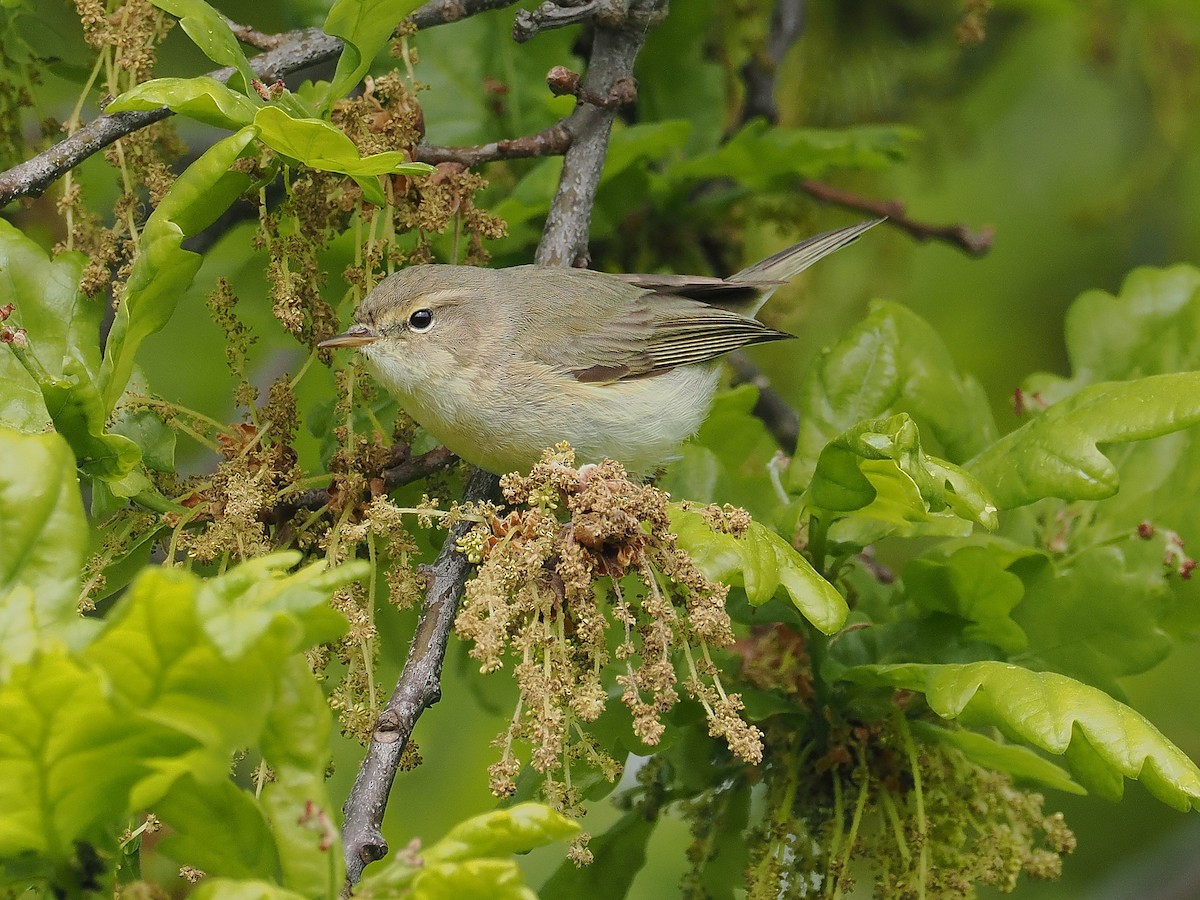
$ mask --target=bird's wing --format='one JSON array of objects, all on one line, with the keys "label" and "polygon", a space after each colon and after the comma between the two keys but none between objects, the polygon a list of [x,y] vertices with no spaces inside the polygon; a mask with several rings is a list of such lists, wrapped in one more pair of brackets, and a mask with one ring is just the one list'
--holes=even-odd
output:
[{"label": "bird's wing", "polygon": [[606,383],[655,375],[680,366],[707,361],[749,344],[793,337],[771,328],[750,317],[679,294],[649,290],[629,280],[581,270],[567,273],[543,269],[537,274],[547,280],[538,296],[555,297],[570,291],[574,302],[547,303],[530,309],[518,340],[528,356],[586,383]]}]

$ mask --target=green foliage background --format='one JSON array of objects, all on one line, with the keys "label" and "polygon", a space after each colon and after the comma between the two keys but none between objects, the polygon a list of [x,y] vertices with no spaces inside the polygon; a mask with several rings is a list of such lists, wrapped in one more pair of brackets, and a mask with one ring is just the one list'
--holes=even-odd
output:
[{"label": "green foliage background", "polygon": [[[667,21],[651,34],[639,63],[639,121],[618,125],[593,225],[593,266],[614,271],[731,271],[807,233],[843,223],[848,216],[805,199],[798,178],[823,177],[871,197],[902,197],[915,220],[995,227],[995,246],[983,259],[882,227],[776,295],[765,316],[800,340],[757,349],[754,356],[782,395],[818,422],[820,403],[805,375],[822,349],[891,329],[913,333],[903,306],[925,320],[946,348],[936,370],[977,378],[1000,434],[1014,430],[1013,389],[1059,401],[1091,383],[1199,367],[1195,269],[1136,270],[1200,262],[1200,140],[1200,12],[1191,1],[997,0],[982,44],[959,46],[953,32],[963,10],[953,2],[809,2],[806,31],[781,65],[777,91],[782,129],[723,140],[738,127],[736,71],[766,28],[766,3],[677,0]],[[1104,447],[1122,468],[1122,492],[1099,513],[1072,512],[1091,532],[1072,564],[1088,577],[1056,584],[1047,562],[1035,552],[996,569],[986,611],[924,607],[921,614],[954,613],[976,629],[972,635],[1023,655],[1028,665],[1080,676],[1140,710],[1192,759],[1200,759],[1200,718],[1189,692],[1199,670],[1195,584],[1151,585],[1158,544],[1131,563],[1103,544],[1147,517],[1200,546],[1194,428],[1132,449]],[[574,31],[551,31],[520,47],[506,39],[511,12],[500,11],[416,36],[427,135],[438,144],[470,144],[526,133],[550,124],[571,108],[541,86],[546,69],[573,59]],[[260,384],[299,366],[305,356],[271,317],[262,254],[250,245],[253,223],[236,225],[209,248],[164,330],[147,337],[137,361],[156,394],[228,423],[237,417],[223,336],[203,304],[218,275],[238,284],[239,314],[263,336],[249,358]],[[424,764],[399,778],[386,829],[393,848],[418,835],[431,840],[493,804],[485,772],[516,697],[510,684],[478,679],[462,645],[452,642],[440,703],[422,718],[418,734]],[[1200,828],[1134,785],[1116,806],[1091,784],[1088,798],[1052,791],[1049,806],[1064,810],[1081,843],[1059,883],[1021,886],[1026,897],[1148,896],[1145,886],[1190,871]],[[743,389],[729,393],[664,485],[692,499],[737,502],[773,526],[787,516],[754,468],[774,452],[770,438],[746,412],[753,398]],[[509,236],[488,244],[495,266],[529,261],[560,163],[548,160],[490,169],[491,185],[476,201],[509,222]],[[963,463],[985,447],[991,422],[962,397],[976,392],[964,379],[917,420],[929,451]],[[883,541],[879,559],[934,596],[966,604],[953,573],[984,567],[967,541],[903,568],[922,546]],[[83,49],[67,6],[38,0],[45,27],[27,33],[61,60],[45,77],[44,97],[72,103]],[[630,896],[669,896],[684,869],[685,825],[667,817],[653,835]],[[267,32],[320,22],[324,6],[264,0],[249,11],[236,4],[215,4]],[[1134,602],[1146,619],[1127,644],[1064,651],[1057,645],[1085,623],[1102,620],[1124,628]],[[162,52],[172,75],[197,74],[211,67],[177,28]],[[362,749],[336,733],[331,797],[345,796]],[[79,172],[90,203],[101,210],[114,190],[109,171],[92,159]],[[47,205],[13,217],[46,247],[60,236]],[[1180,380],[1168,387],[1178,421],[1195,419],[1197,385]],[[1045,505],[1006,517],[1000,535],[1027,542]],[[537,850],[522,863],[533,885],[559,866],[561,848]],[[1013,457],[996,452],[978,467],[966,467],[989,484],[1002,481]],[[800,436],[812,466],[824,445],[858,420]],[[1017,576],[1026,602],[1015,619],[991,605]],[[394,681],[406,641],[385,642],[376,677]],[[928,677],[912,667],[862,677],[912,689]],[[207,466],[204,449],[181,438],[176,454],[183,470]],[[332,376],[314,369],[303,384],[310,400],[334,393]],[[211,131],[181,119],[180,134],[198,150],[213,140]],[[353,256],[347,240],[331,247],[324,264],[337,274]],[[387,612],[380,631],[409,634],[413,615]],[[620,815],[599,803],[586,826],[598,832]],[[871,433],[908,441],[905,423],[888,420]],[[808,483],[810,470],[785,473],[793,487]],[[855,662],[852,636],[841,643],[847,666]],[[308,435],[296,449],[315,454],[318,440]],[[504,94],[485,91],[486,78],[508,85]],[[859,417],[883,417],[893,410],[885,403]],[[331,273],[329,296],[342,288]]]}]

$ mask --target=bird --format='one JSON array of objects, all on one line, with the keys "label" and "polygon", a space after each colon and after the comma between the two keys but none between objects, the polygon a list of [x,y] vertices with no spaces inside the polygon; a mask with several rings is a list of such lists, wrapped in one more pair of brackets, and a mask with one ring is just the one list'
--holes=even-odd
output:
[{"label": "bird", "polygon": [[586,269],[533,265],[494,269],[462,265],[429,264],[405,268],[385,277],[360,304],[348,329],[317,344],[321,348],[354,348],[363,355],[366,367],[411,417],[462,459],[493,473],[528,472],[548,448],[569,442],[580,464],[616,459],[631,473],[649,474],[676,457],[679,445],[700,428],[719,383],[719,357],[744,346],[795,337],[761,323],[755,315],[778,287],[822,258],[852,242],[883,220],[875,219],[814,235],[726,278],[664,274],[613,274]]}]

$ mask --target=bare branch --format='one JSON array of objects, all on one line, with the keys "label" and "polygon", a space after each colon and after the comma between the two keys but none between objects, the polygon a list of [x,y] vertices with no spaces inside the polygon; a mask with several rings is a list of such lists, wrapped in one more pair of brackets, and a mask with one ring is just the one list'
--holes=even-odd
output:
[{"label": "bare branch", "polygon": [[[441,665],[469,567],[455,546],[464,526],[451,532],[430,572],[430,585],[407,660],[391,699],[379,720],[354,785],[344,807],[343,839],[347,870],[345,894],[360,880],[365,865],[386,855],[388,847],[380,828],[398,765],[419,715],[440,698]],[[572,139],[565,156],[563,172],[537,254],[537,262],[544,265],[563,265],[587,258],[588,227],[606,151],[608,136],[616,109],[581,102],[564,125]],[[666,0],[633,0],[634,6],[621,26],[609,27],[597,22],[590,65],[583,87],[599,96],[610,96],[617,81],[632,78],[633,63],[643,43],[647,28],[665,14]],[[498,492],[498,479],[477,469],[468,483],[465,500],[494,499]]]},{"label": "bare branch", "polygon": [[559,0],[546,0],[533,11],[521,10],[517,12],[512,34],[515,42],[524,43],[543,31],[591,21],[611,27],[617,26],[625,19],[628,0]]},{"label": "bare branch", "polygon": [[[410,455],[407,446],[401,446],[393,449],[393,462],[378,475],[382,488],[386,492],[422,479],[455,463],[459,458],[445,447],[439,447],[414,457]],[[317,510],[329,503],[331,498],[329,489],[317,489],[307,491],[276,506],[267,512],[265,517],[268,522],[275,524],[286,522],[300,510]]]},{"label": "bare branch", "polygon": [[[456,548],[458,540],[470,529],[472,523],[463,521],[451,530],[434,564],[428,569],[429,586],[406,661],[393,693],[375,726],[371,741],[344,808],[343,842],[347,870],[344,897],[360,879],[366,865],[385,856],[389,849],[381,828],[394,777],[418,717],[440,699],[440,679],[444,654],[470,564]],[[464,501],[492,500],[497,495],[498,479],[482,470],[474,470],[464,493]]]},{"label": "bare branch", "polygon": [[288,40],[288,35],[283,33],[270,34],[258,31],[249,26],[239,24],[227,16],[218,13],[229,27],[239,41],[255,48],[266,51],[275,49]]},{"label": "bare branch", "polygon": [[518,0],[430,0],[410,14],[409,19],[421,30],[444,24],[449,24],[480,13],[513,5]]},{"label": "bare branch", "polygon": [[809,179],[802,182],[802,188],[811,195],[825,202],[848,209],[887,218],[887,224],[899,228],[918,240],[940,240],[955,246],[974,256],[983,256],[990,249],[994,239],[994,229],[989,226],[975,231],[964,224],[936,225],[920,222],[909,217],[904,203],[897,200],[878,200],[864,197],[820,181]]},{"label": "bare branch", "polygon": [[[592,208],[606,154],[612,123],[617,113],[616,106],[580,102],[565,124],[573,139],[566,153],[558,190],[550,208],[535,260],[540,265],[586,265],[588,258],[588,235]],[[666,15],[666,0],[635,0],[619,27],[596,27],[591,61],[580,89],[594,96],[612,97],[633,80],[633,64],[649,29]]]},{"label": "bare branch", "polygon": [[571,142],[571,135],[564,122],[556,123],[543,131],[535,134],[508,140],[502,140],[482,145],[459,147],[446,147],[422,144],[415,149],[414,158],[419,161],[435,164],[446,162],[456,162],[468,166],[499,160],[560,155],[565,153]]}]

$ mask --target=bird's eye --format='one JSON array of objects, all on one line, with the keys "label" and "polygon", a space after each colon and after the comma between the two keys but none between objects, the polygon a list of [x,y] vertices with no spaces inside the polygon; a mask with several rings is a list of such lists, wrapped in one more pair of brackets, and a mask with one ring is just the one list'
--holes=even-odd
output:
[{"label": "bird's eye", "polygon": [[409,318],[408,323],[412,331],[417,332],[426,332],[433,326],[433,312],[429,309],[423,308],[412,312]]}]

